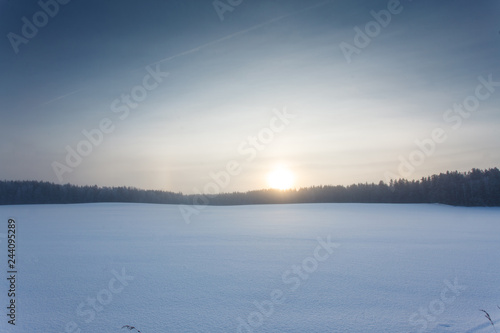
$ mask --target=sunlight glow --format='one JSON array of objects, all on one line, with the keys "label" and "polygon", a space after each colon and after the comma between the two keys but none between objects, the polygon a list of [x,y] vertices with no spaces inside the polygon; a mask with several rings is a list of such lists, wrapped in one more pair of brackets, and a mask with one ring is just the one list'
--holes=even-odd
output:
[{"label": "sunlight glow", "polygon": [[285,190],[290,189],[293,185],[294,181],[294,177],[292,172],[290,170],[286,169],[278,168],[280,169],[276,169],[269,174],[267,179],[268,181],[268,185],[272,188],[276,189]]}]

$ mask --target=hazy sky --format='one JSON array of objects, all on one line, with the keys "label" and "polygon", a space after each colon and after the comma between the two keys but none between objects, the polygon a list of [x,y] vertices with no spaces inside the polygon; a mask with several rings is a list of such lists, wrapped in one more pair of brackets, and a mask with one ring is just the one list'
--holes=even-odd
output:
[{"label": "hazy sky", "polygon": [[192,193],[204,189],[216,173],[220,191],[242,191],[268,187],[266,175],[280,165],[294,173],[295,187],[386,180],[389,175],[412,179],[445,171],[500,166],[500,4],[499,0],[387,1],[361,0],[316,1],[306,0],[221,0],[81,1],[75,0],[1,1],[0,6],[1,49],[0,54],[0,179],[21,179],[108,186],[130,186]]}]

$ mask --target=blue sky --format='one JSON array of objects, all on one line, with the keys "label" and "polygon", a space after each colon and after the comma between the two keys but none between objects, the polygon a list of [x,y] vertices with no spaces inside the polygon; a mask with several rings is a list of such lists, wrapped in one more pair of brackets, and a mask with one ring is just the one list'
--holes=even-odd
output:
[{"label": "blue sky", "polygon": [[[216,181],[210,175],[227,173],[227,164],[236,160],[240,168],[218,189],[224,192],[267,188],[266,175],[280,165],[294,173],[294,187],[379,181],[398,176],[411,179],[448,170],[495,167],[500,165],[499,115],[500,85],[484,86],[483,81],[500,82],[500,2],[492,0],[466,1],[304,1],[219,1],[230,10],[218,14],[212,1],[61,1],[42,1],[53,15],[46,15],[38,2],[0,1],[0,27],[4,37],[0,46],[0,98],[0,179],[33,179],[62,183],[131,186],[193,193]],[[355,47],[356,26],[366,34],[366,25],[376,21],[371,12],[389,11],[391,22],[371,24],[370,42],[347,59],[340,46],[348,44]],[[268,129],[278,114],[292,114],[279,132]],[[39,20],[36,35],[26,38],[22,32],[25,21]],[[464,102],[480,102],[470,111],[447,111]],[[78,144],[86,156],[73,157],[74,167],[67,163],[68,148],[78,154]],[[122,97],[134,92],[138,100],[127,106]],[[103,120],[113,130],[106,134],[99,129]],[[94,133],[95,144],[81,132]],[[261,140],[253,147],[250,137]],[[479,85],[480,98],[475,97]]]}]

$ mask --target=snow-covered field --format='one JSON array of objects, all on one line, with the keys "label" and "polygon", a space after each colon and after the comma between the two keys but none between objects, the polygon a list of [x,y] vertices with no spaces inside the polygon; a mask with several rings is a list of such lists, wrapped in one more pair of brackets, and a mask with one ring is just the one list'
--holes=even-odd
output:
[{"label": "snow-covered field", "polygon": [[[120,327],[134,325],[144,333],[178,332],[495,332],[479,309],[486,309],[500,327],[500,234],[500,208],[462,208],[437,205],[330,204],[208,207],[186,225],[177,206],[136,204],[85,204],[77,205],[1,206],[0,250],[2,278],[0,296],[2,312],[0,332],[130,332]],[[17,228],[16,326],[9,325],[7,315],[7,219],[15,217]]]}]

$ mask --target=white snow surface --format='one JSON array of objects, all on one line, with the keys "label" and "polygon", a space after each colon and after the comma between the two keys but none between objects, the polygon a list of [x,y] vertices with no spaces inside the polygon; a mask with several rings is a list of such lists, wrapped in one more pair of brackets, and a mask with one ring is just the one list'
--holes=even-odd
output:
[{"label": "white snow surface", "polygon": [[[479,309],[487,309],[496,325],[500,323],[500,209],[453,207],[440,205],[350,204],[319,204],[206,207],[187,224],[176,205],[124,204],[82,204],[78,205],[46,205],[0,206],[1,225],[0,252],[2,270],[0,332],[83,332],[137,332],[122,329],[123,324],[135,326],[143,333],[188,332],[495,332]],[[17,226],[16,326],[8,324],[7,310],[8,300],[6,224],[9,217],[15,218]],[[335,248],[320,245],[329,241],[340,245]]]}]

